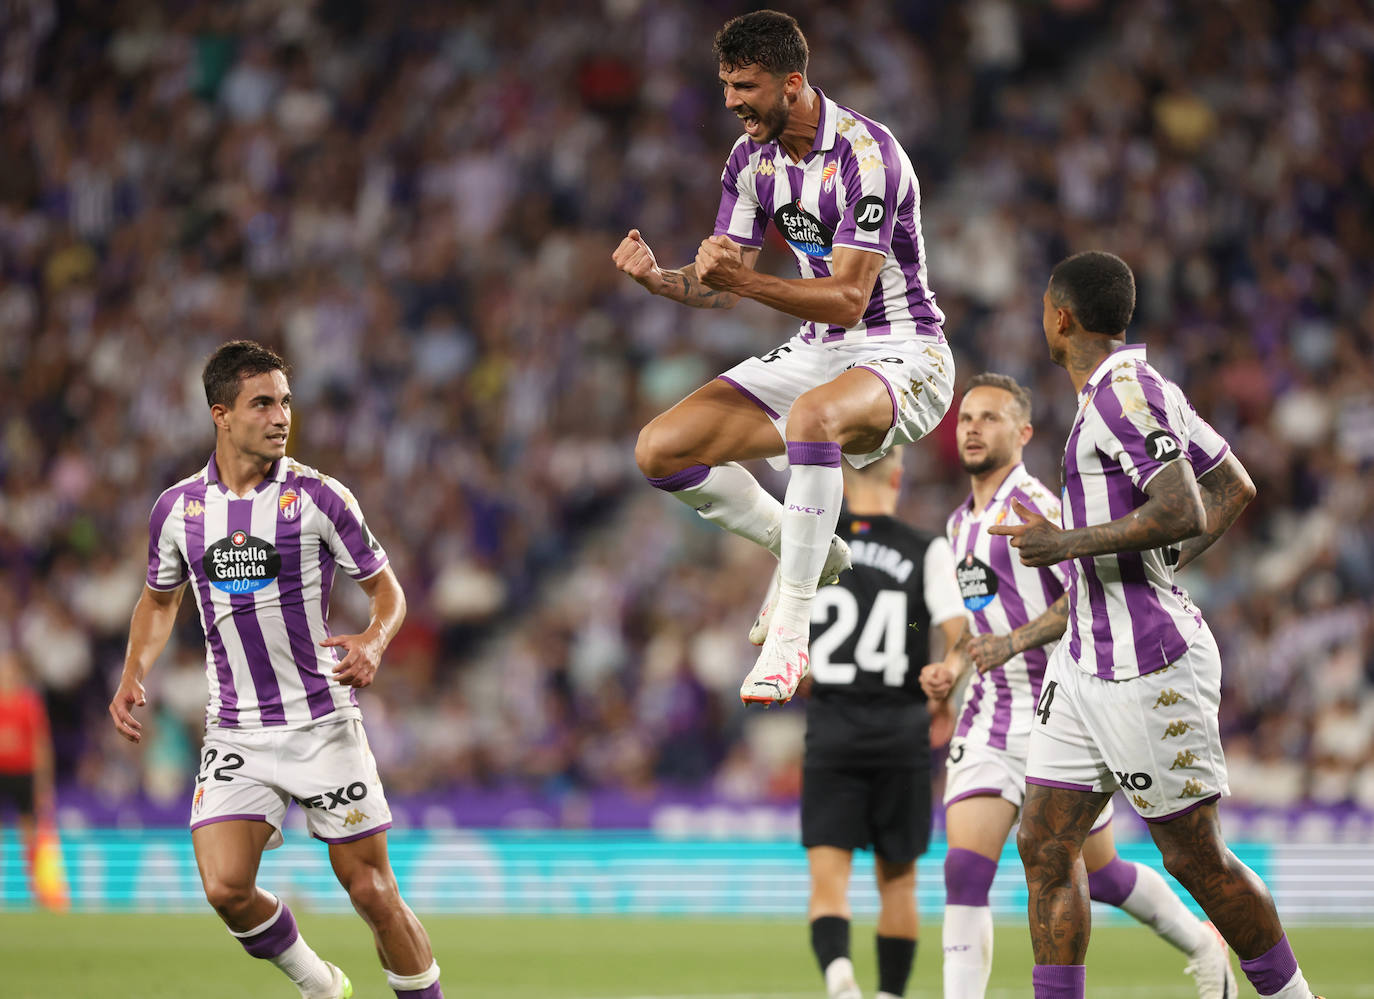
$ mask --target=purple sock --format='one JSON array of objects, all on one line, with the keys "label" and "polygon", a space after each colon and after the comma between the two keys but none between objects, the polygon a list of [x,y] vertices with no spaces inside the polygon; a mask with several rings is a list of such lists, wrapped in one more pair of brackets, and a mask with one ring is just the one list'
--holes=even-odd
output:
[{"label": "purple sock", "polygon": [[1085,999],[1086,969],[1084,965],[1034,965],[1032,979],[1035,999]]},{"label": "purple sock", "polygon": [[279,914],[266,928],[250,936],[238,936],[239,941],[250,955],[257,958],[269,959],[280,955],[298,939],[299,933],[295,920],[288,906],[282,901]]},{"label": "purple sock", "polygon": [[440,983],[437,981],[431,985],[423,989],[416,991],[409,991],[393,990],[398,999],[444,999]]},{"label": "purple sock", "polygon": [[695,464],[671,475],[657,478],[645,476],[651,485],[664,491],[673,492],[699,485],[711,471],[710,466],[699,464]]},{"label": "purple sock", "polygon": [[1244,973],[1259,994],[1263,996],[1272,995],[1278,992],[1291,980],[1298,970],[1298,965],[1285,933],[1276,944],[1261,956],[1250,960],[1241,960],[1240,964]]},{"label": "purple sock", "polygon": [[1121,906],[1130,895],[1135,886],[1137,875],[1137,870],[1134,864],[1125,861],[1115,855],[1110,862],[1098,870],[1088,874],[1090,897],[1094,900],[1117,907]]},{"label": "purple sock", "polygon": [[840,467],[841,449],[838,443],[827,441],[812,442],[788,441],[786,447],[789,465],[818,465],[828,467]]},{"label": "purple sock", "polygon": [[989,903],[989,891],[998,866],[996,861],[970,850],[952,847],[947,853],[944,865],[947,905],[986,907]]}]

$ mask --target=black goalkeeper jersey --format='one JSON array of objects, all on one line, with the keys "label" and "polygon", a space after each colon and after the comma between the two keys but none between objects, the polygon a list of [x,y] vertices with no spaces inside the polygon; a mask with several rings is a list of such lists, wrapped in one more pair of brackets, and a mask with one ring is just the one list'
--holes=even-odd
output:
[{"label": "black goalkeeper jersey", "polygon": [[805,765],[826,767],[927,766],[929,757],[929,717],[925,695],[919,684],[919,672],[929,661],[930,612],[925,601],[925,563],[928,546],[939,536],[886,516],[860,517],[844,513],[835,532],[852,546],[853,569],[843,573],[836,584],[819,588],[813,604],[809,654],[812,686],[807,705]]}]

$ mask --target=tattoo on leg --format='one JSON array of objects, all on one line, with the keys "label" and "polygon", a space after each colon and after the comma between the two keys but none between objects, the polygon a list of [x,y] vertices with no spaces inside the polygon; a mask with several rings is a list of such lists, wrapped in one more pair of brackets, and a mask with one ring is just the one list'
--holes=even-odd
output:
[{"label": "tattoo on leg", "polygon": [[1215,804],[1210,804],[1167,822],[1151,824],[1151,833],[1161,852],[1166,869],[1189,891],[1239,957],[1247,961],[1261,956],[1278,942],[1283,932],[1273,901],[1263,881],[1231,852],[1222,838]]},{"label": "tattoo on leg", "polygon": [[1091,928],[1087,876],[1080,852],[1083,842],[1110,795],[1098,792],[1083,792],[1028,784],[1018,837],[1018,846],[1026,873],[1029,899],[1028,914],[1036,964],[1083,964]]}]

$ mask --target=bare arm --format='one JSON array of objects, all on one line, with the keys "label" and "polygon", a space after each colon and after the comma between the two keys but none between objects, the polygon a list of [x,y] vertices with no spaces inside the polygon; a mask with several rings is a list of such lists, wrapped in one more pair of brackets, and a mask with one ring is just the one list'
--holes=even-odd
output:
[{"label": "bare arm", "polygon": [[919,678],[920,684],[930,701],[939,701],[946,698],[962,677],[970,663],[967,652],[970,635],[966,618],[961,615],[941,622],[938,626],[944,639],[945,653],[941,662],[929,664],[923,668]]},{"label": "bare arm", "polygon": [[1059,528],[1014,500],[1014,509],[1025,522],[1019,525],[991,527],[988,533],[1012,537],[1011,545],[1020,551],[1023,565],[1048,566],[1070,559],[1122,552],[1143,551],[1166,547],[1199,535],[1206,528],[1207,516],[1192,468],[1186,460],[1174,460],[1158,471],[1146,487],[1147,501],[1126,515],[1104,524],[1066,530]]},{"label": "bare arm", "polygon": [[[740,295],[706,286],[698,276],[695,262],[675,270],[665,270],[658,265],[654,254],[637,229],[631,229],[613,253],[613,260],[619,269],[652,293],[694,308],[729,308],[738,303]],[[750,270],[755,266],[760,251],[756,248],[739,247],[739,265]]]},{"label": "bare arm", "polygon": [[1223,461],[1203,475],[1198,481],[1206,516],[1206,524],[1202,533],[1183,542],[1177,568],[1181,569],[1195,559],[1226,532],[1257,493],[1256,487],[1241,462],[1231,452]]},{"label": "bare arm", "polygon": [[972,639],[969,644],[968,654],[981,674],[1001,665],[1016,655],[1031,649],[1041,647],[1062,637],[1067,625],[1069,597],[1067,591],[1036,618],[1008,634],[1001,635],[987,634]]},{"label": "bare arm", "polygon": [[163,650],[171,634],[185,590],[184,585],[173,590],[163,591],[146,586],[133,612],[124,668],[118,688],[109,706],[109,710],[117,730],[125,738],[134,743],[140,742],[142,724],[133,717],[133,708],[147,703],[142,681]]},{"label": "bare arm", "polygon": [[327,647],[344,647],[345,655],[333,670],[334,678],[342,684],[361,688],[371,684],[380,665],[382,656],[400,628],[406,614],[406,602],[404,592],[391,567],[387,565],[382,570],[359,584],[369,596],[371,611],[369,625],[361,634],[333,635],[321,641],[321,645]]},{"label": "bare arm", "polygon": [[785,279],[757,272],[753,268],[740,266],[736,259],[740,248],[726,237],[718,236],[703,242],[695,263],[696,271],[702,281],[712,287],[754,300],[799,319],[850,328],[861,320],[870,300],[885,257],[878,253],[847,247],[834,247],[829,277]]}]

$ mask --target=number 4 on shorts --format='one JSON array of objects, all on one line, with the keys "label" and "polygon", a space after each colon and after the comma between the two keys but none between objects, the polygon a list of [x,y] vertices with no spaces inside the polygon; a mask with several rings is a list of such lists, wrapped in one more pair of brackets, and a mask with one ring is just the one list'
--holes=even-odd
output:
[{"label": "number 4 on shorts", "polygon": [[1040,717],[1041,724],[1043,725],[1047,723],[1050,711],[1050,706],[1053,700],[1057,681],[1049,681],[1046,685],[1035,710],[1035,714]]}]

